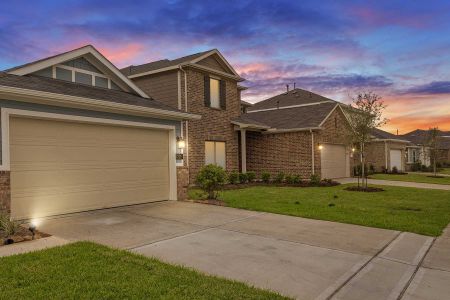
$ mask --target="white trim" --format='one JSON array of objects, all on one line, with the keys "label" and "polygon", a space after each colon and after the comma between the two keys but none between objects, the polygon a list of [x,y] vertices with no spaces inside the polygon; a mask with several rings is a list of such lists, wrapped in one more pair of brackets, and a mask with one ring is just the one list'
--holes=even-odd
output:
[{"label": "white trim", "polygon": [[382,142],[380,141],[388,142],[392,142],[405,143],[409,143],[407,144],[411,143],[410,141],[397,139],[380,139],[376,138],[371,141],[372,142]]},{"label": "white trim", "polygon": [[[319,127],[322,127],[323,125],[333,113],[337,108],[338,106],[340,109],[340,106],[337,102],[336,105],[328,114],[325,118],[319,125]],[[341,111],[343,112],[342,109],[341,107]]]},{"label": "white trim", "polygon": [[297,105],[285,106],[277,108],[278,107],[272,108],[263,109],[247,111],[247,113],[253,113],[260,112],[277,110],[294,108],[310,106],[317,105],[325,103],[330,103],[335,101],[324,101],[320,102],[314,103],[301,104]]},{"label": "white trim", "polygon": [[181,73],[179,69],[177,72],[177,89],[178,105],[178,109],[181,110],[181,102],[182,104],[181,95]]},{"label": "white trim", "polygon": [[262,134],[266,134],[281,133],[293,132],[302,131],[318,130],[322,130],[324,128],[318,127],[308,127],[304,128],[299,128],[283,129],[279,129],[273,128],[275,129],[269,129],[266,131],[262,132]]},{"label": "white trim", "polygon": [[104,124],[116,126],[135,127],[168,130],[169,132],[169,188],[169,200],[176,200],[177,198],[176,160],[176,128],[172,125],[167,125],[148,123],[126,121],[71,115],[42,112],[5,108],[1,108],[2,156],[2,163],[0,166],[0,170],[5,171],[10,171],[10,133],[9,129],[11,116],[30,118],[58,120],[84,123],[99,124]]},{"label": "white trim", "polygon": [[266,126],[253,124],[243,123],[235,121],[231,121],[231,123],[240,127],[240,128],[244,128],[248,129],[252,128],[253,129],[269,129],[270,127],[271,126]]},{"label": "white trim", "polygon": [[87,98],[32,90],[5,86],[0,86],[0,96],[3,96],[5,99],[42,104],[61,106],[66,107],[79,108],[91,110],[95,110],[134,115],[143,116],[159,117],[172,118],[176,120],[183,119],[200,119],[202,116],[187,113],[140,106]]},{"label": "white trim", "polygon": [[8,72],[8,73],[21,76],[32,73],[61,63],[70,60],[80,57],[87,54],[91,54],[93,56],[98,60],[110,71],[117,77],[122,81],[132,90],[136,93],[145,98],[150,98],[146,93],[136,86],[133,82],[120,72],[121,71],[108,60],[97,50],[91,45],[88,45],[81,48],[70,51],[41,61],[35,62],[30,64]]},{"label": "white trim", "polygon": [[215,54],[217,54],[219,57],[232,72],[235,76],[239,77],[238,73],[233,68],[224,57],[217,49],[213,49],[215,50],[210,51],[199,57],[191,61],[191,63],[195,63],[194,64],[206,58]]},{"label": "white trim", "polygon": [[241,134],[241,165],[242,173],[246,173],[247,172],[246,153],[246,129],[242,129],[240,130]]}]

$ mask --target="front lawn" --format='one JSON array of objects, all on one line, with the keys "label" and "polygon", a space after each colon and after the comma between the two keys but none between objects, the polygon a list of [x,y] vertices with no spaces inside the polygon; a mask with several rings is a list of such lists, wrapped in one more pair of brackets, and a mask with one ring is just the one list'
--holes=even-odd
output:
[{"label": "front lawn", "polygon": [[[450,221],[450,191],[417,189],[413,188],[383,186],[385,192],[369,193],[347,191],[343,189],[349,185],[341,185],[333,187],[312,187],[308,188],[288,187],[269,187],[261,186],[225,191],[220,196],[228,206],[250,210],[261,211],[324,220],[411,232],[433,236],[439,236]],[[191,199],[199,198],[201,193],[194,189],[189,191]]]},{"label": "front lawn", "polygon": [[267,291],[250,287],[242,283],[205,275],[189,269],[163,263],[157,260],[120,250],[116,250],[89,242],[80,242],[72,244],[31,253],[0,258],[0,275],[1,299],[286,299],[278,295]]},{"label": "front lawn", "polygon": [[404,175],[396,174],[376,174],[370,175],[370,177],[368,178],[384,180],[403,181],[411,182],[426,183],[439,184],[450,185],[450,177],[434,178],[429,176],[433,175],[431,174],[413,174],[409,173],[411,174],[402,174]]},{"label": "front lawn", "polygon": [[439,173],[443,174],[447,174],[450,175],[450,168],[444,168],[440,170]]}]

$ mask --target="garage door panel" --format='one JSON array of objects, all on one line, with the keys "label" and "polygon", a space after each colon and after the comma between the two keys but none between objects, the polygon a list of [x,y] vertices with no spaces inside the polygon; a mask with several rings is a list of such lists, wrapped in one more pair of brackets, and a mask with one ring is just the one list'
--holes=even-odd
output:
[{"label": "garage door panel", "polygon": [[329,178],[327,179],[347,177],[349,176],[349,160],[347,151],[345,145],[328,144],[324,144],[321,153],[321,174],[322,178]]},{"label": "garage door panel", "polygon": [[169,198],[169,174],[168,131],[139,128],[77,123],[58,121],[18,118],[13,117],[10,121],[12,215],[16,218],[26,218],[74,212],[86,210],[163,200]]}]

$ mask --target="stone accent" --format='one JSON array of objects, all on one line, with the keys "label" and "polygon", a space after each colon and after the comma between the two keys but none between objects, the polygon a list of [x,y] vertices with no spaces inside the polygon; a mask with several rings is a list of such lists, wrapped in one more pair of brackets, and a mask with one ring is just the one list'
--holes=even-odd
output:
[{"label": "stone accent", "polygon": [[10,183],[10,171],[0,171],[0,210],[10,213],[11,209],[11,204]]},{"label": "stone accent", "polygon": [[186,167],[177,167],[177,200],[187,200],[188,196],[188,189],[187,191],[189,184],[189,169]]}]

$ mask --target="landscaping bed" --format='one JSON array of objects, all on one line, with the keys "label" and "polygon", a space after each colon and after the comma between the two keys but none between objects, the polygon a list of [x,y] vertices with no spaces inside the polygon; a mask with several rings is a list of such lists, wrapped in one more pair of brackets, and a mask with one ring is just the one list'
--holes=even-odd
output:
[{"label": "landscaping bed", "polygon": [[225,279],[206,275],[188,268],[167,264],[155,259],[149,258],[122,250],[118,250],[88,242],[79,242],[63,246],[21,255],[0,258],[0,264],[5,271],[0,273],[1,299],[8,299],[287,299],[275,293],[252,287],[240,282]]},{"label": "landscaping bed", "polygon": [[17,231],[12,235],[7,235],[4,231],[0,230],[0,237],[2,242],[0,243],[0,247],[12,244],[34,240],[40,239],[42,238],[51,236],[51,235],[41,232],[37,230],[34,231],[34,234],[25,226],[20,225],[17,229]]},{"label": "landscaping bed", "polygon": [[[382,188],[386,191],[377,193],[352,192],[345,189],[352,184],[329,187],[311,187],[307,188],[264,186],[255,186],[246,188],[225,190],[220,193],[218,199],[224,202],[227,206],[244,209],[324,220],[403,231],[407,231],[432,236],[439,236],[450,221],[450,199],[448,191],[386,186],[368,186]],[[190,199],[204,199],[206,194],[197,188],[188,190]]]}]

